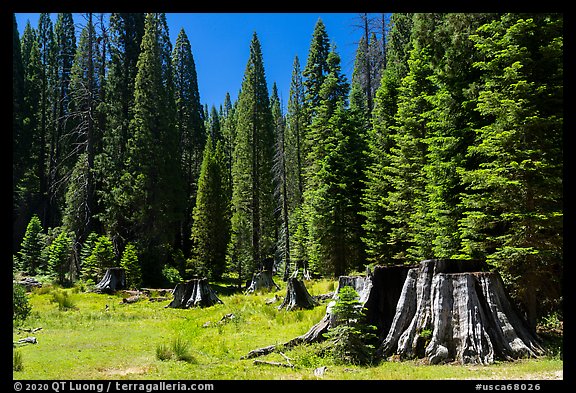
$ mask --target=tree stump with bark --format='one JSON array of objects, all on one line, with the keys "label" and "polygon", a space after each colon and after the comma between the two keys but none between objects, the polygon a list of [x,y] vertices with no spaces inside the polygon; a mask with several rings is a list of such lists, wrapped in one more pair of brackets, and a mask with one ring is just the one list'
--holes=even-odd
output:
[{"label": "tree stump with bark", "polygon": [[455,361],[464,364],[492,364],[496,359],[509,360],[525,357],[538,356],[544,354],[538,338],[529,331],[526,323],[514,309],[508,298],[500,275],[496,272],[489,272],[485,264],[478,261],[440,260],[425,260],[416,268],[410,269],[402,290],[390,328],[378,351],[383,358],[397,354],[401,359],[426,358],[433,364]]},{"label": "tree stump with bark", "polygon": [[309,293],[306,288],[303,281],[295,277],[289,277],[287,281],[287,290],[286,295],[282,303],[278,308],[279,311],[284,308],[288,311],[296,309],[313,309],[318,303]]},{"label": "tree stump with bark", "polygon": [[219,303],[223,303],[216,294],[209,284],[207,278],[200,279],[193,279],[187,282],[177,284],[173,291],[173,299],[166,307],[174,308],[209,307]]},{"label": "tree stump with bark", "polygon": [[111,293],[126,288],[126,278],[124,269],[117,267],[112,268],[108,268],[106,271],[104,276],[100,282],[96,286],[96,291],[99,292]]},{"label": "tree stump with bark", "polygon": [[247,288],[245,292],[246,294],[255,292],[260,291],[268,291],[273,288],[280,289],[280,287],[274,282],[273,278],[273,274],[272,270],[263,270],[254,274],[249,286]]}]

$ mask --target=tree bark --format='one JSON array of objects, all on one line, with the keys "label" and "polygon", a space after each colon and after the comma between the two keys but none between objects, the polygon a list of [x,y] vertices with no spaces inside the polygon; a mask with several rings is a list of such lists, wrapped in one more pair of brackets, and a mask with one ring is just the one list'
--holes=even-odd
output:
[{"label": "tree bark", "polygon": [[104,276],[100,282],[96,286],[96,291],[109,293],[126,288],[126,282],[125,271],[121,268],[116,267],[114,268],[108,268]]},{"label": "tree bark", "polygon": [[283,302],[278,308],[279,311],[284,308],[288,311],[296,309],[311,309],[315,307],[318,303],[309,293],[306,288],[303,281],[295,277],[289,277],[287,281],[287,292]]},{"label": "tree bark", "polygon": [[246,293],[253,293],[260,290],[269,290],[273,287],[280,290],[280,288],[273,280],[272,274],[272,270],[262,270],[261,272],[255,273],[250,284],[246,290]]},{"label": "tree bark", "polygon": [[207,278],[200,279],[193,279],[185,283],[181,283],[177,284],[173,291],[173,300],[165,307],[176,308],[205,307],[209,307],[219,303],[223,303],[218,297],[209,284]]},{"label": "tree bark", "polygon": [[525,322],[520,318],[508,299],[500,276],[497,272],[477,271],[486,269],[485,264],[475,261],[441,260],[426,260],[421,263],[420,267],[411,269],[404,283],[391,326],[378,351],[381,357],[396,355],[403,359],[426,358],[433,364],[455,361],[464,364],[491,364],[497,359],[508,360],[532,356],[538,356],[544,353],[538,338],[530,333]]}]

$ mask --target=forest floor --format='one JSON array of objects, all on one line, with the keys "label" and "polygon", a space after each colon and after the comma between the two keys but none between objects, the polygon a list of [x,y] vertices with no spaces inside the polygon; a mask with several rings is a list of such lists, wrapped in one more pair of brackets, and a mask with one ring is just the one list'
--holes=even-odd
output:
[{"label": "forest floor", "polygon": [[[13,342],[29,336],[35,336],[38,343],[19,346],[16,350],[21,355],[23,370],[13,372],[13,380],[89,380],[116,379],[139,380],[441,380],[534,380],[563,379],[562,334],[548,332],[545,338],[550,354],[541,358],[512,361],[499,361],[487,366],[474,366],[455,364],[429,365],[422,361],[385,361],[373,366],[338,365],[330,357],[319,355],[319,345],[303,345],[257,358],[269,363],[255,363],[253,359],[242,359],[250,350],[287,341],[304,333],[324,316],[328,300],[311,310],[286,311],[277,309],[285,292],[285,283],[279,281],[280,291],[247,295],[233,292],[227,285],[213,285],[223,303],[207,308],[182,309],[166,308],[169,299],[152,302],[146,297],[134,303],[124,303],[123,299],[129,297],[129,293],[100,294],[81,291],[77,288],[65,289],[48,286],[34,290],[30,295],[32,313],[22,326],[13,328]],[[337,282],[328,280],[312,280],[305,283],[312,296],[333,292]],[[289,367],[277,367],[273,363],[289,364]]]}]

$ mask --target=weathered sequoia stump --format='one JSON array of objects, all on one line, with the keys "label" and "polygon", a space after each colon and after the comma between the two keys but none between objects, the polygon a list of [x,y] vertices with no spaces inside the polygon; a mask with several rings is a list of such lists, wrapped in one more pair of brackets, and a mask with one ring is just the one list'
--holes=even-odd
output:
[{"label": "weathered sequoia stump", "polygon": [[[506,294],[502,280],[498,272],[489,272],[486,264],[480,261],[435,259],[421,262],[419,266],[377,266],[365,276],[340,276],[335,298],[339,289],[347,285],[353,287],[359,293],[359,301],[364,307],[367,323],[376,326],[381,345],[378,349],[378,356],[384,359],[397,355],[400,359],[425,358],[432,364],[455,361],[464,364],[491,364],[495,359],[508,360],[545,354],[538,338],[530,333],[525,322],[514,309]],[[333,300],[327,307],[325,316],[307,332],[281,345],[283,349],[301,344],[321,341],[332,324]],[[264,355],[274,351],[278,346],[273,345],[251,351],[244,358],[250,358]]]},{"label": "weathered sequoia stump", "polygon": [[106,271],[104,276],[100,282],[96,286],[96,292],[105,292],[110,293],[118,290],[125,289],[126,285],[126,280],[125,273],[124,269],[117,267],[112,268],[108,268]]},{"label": "weathered sequoia stump", "polygon": [[288,311],[296,309],[311,309],[315,307],[318,303],[309,293],[306,288],[303,281],[295,277],[289,277],[287,283],[287,292],[284,300],[280,306],[278,306],[278,310],[285,308]]},{"label": "weathered sequoia stump", "polygon": [[165,307],[178,308],[203,307],[208,307],[219,303],[223,303],[216,294],[209,284],[207,278],[203,278],[201,279],[193,279],[187,282],[177,284],[173,291],[173,300]]},{"label": "weathered sequoia stump", "polygon": [[252,293],[263,290],[267,291],[273,288],[280,289],[280,288],[273,280],[272,274],[272,270],[263,270],[259,272],[254,274],[252,280],[250,284],[246,289],[245,293]]},{"label": "weathered sequoia stump", "polygon": [[455,361],[464,364],[491,364],[495,359],[508,360],[544,354],[538,338],[532,335],[526,325],[513,308],[506,294],[501,277],[497,272],[488,272],[486,264],[476,261],[442,260],[426,260],[417,268],[410,269],[402,290],[390,328],[379,349],[380,355],[385,358],[392,355],[398,355],[401,359],[418,358],[427,358],[432,364]]}]

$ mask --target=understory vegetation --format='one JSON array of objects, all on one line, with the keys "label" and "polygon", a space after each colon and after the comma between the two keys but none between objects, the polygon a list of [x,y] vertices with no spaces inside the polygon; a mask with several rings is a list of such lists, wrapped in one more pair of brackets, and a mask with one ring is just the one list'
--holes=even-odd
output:
[{"label": "understory vegetation", "polygon": [[[392,359],[371,365],[346,364],[331,355],[329,340],[317,344],[303,345],[269,354],[261,358],[264,362],[288,364],[293,367],[278,367],[266,363],[257,364],[251,359],[241,359],[252,349],[273,344],[280,344],[304,333],[325,315],[327,300],[311,310],[286,311],[277,309],[280,300],[267,304],[268,299],[284,297],[286,284],[280,280],[280,290],[247,295],[233,291],[226,283],[213,284],[223,303],[208,308],[174,309],[165,307],[168,302],[151,302],[145,298],[128,305],[121,300],[129,295],[121,291],[113,295],[84,292],[77,287],[64,289],[49,285],[33,290],[28,296],[32,314],[13,330],[13,341],[30,336],[36,337],[37,344],[18,345],[14,350],[13,379],[191,379],[242,380],[316,379],[369,379],[373,380],[402,379],[562,379],[562,331],[552,318],[541,327],[546,327],[545,343],[551,350],[546,357],[508,362],[497,362],[491,366],[428,365],[422,360],[397,362]],[[323,279],[307,281],[307,286],[312,296],[333,292],[337,282]],[[55,298],[67,298],[74,307],[61,307]],[[323,375],[315,375],[314,370],[325,367]]]}]

